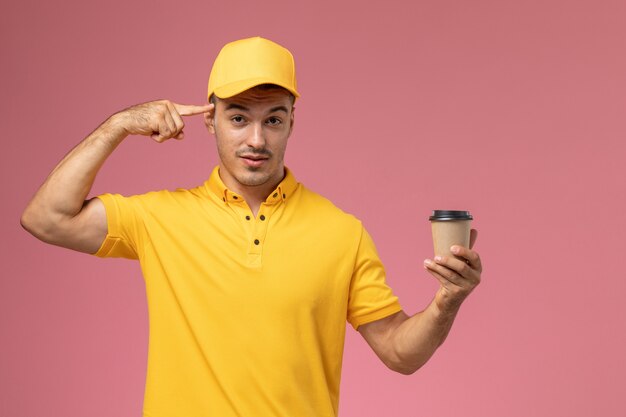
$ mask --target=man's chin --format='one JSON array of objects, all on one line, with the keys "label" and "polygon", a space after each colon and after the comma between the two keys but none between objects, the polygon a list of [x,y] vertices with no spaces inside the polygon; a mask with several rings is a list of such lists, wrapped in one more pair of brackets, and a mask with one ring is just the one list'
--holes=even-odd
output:
[{"label": "man's chin", "polygon": [[259,186],[266,184],[269,180],[270,176],[262,172],[257,167],[253,169],[247,169],[247,173],[241,176],[237,179],[242,185],[250,187]]}]

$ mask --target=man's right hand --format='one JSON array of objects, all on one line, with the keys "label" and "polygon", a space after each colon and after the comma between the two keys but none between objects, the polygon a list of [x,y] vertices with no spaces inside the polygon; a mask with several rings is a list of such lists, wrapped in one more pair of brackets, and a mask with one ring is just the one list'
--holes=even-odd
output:
[{"label": "man's right hand", "polygon": [[168,100],[159,100],[135,105],[117,113],[111,118],[115,126],[124,130],[127,135],[138,135],[149,136],[155,141],[160,143],[171,138],[174,138],[179,140],[184,138],[184,123],[181,116],[190,116],[197,115],[213,111],[214,104],[196,105],[187,105],[175,103]]}]

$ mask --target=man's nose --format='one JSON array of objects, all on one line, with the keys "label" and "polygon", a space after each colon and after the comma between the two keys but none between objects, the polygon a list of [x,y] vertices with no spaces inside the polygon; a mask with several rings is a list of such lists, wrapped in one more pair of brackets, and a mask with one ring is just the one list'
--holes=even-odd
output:
[{"label": "man's nose", "polygon": [[252,148],[257,149],[263,149],[265,146],[265,139],[264,134],[263,127],[261,123],[253,123],[251,126],[251,130],[248,136],[247,141],[247,145]]}]

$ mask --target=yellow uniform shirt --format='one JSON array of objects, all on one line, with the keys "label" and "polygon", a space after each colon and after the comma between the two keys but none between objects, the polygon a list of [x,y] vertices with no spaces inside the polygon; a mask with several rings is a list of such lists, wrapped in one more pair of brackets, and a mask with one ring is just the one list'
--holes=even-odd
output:
[{"label": "yellow uniform shirt", "polygon": [[98,196],[105,205],[109,233],[95,256],[139,259],[145,281],[150,321],[148,365],[144,406],[144,417],[317,417],[337,415],[346,320],[356,329],[359,325],[385,317],[402,309],[385,281],[384,270],[371,239],[359,221],[297,182],[288,169],[285,178],[261,206],[255,219],[243,198],[224,187],[216,168],[204,185],[195,188],[153,192],[127,197],[112,193]]}]

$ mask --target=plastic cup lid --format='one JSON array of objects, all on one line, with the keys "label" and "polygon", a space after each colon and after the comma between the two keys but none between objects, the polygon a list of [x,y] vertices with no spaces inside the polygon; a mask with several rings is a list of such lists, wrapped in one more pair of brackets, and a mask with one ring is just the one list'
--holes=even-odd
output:
[{"label": "plastic cup lid", "polygon": [[429,218],[430,221],[448,221],[469,220],[473,220],[473,218],[469,211],[442,210],[433,210],[432,214]]}]

